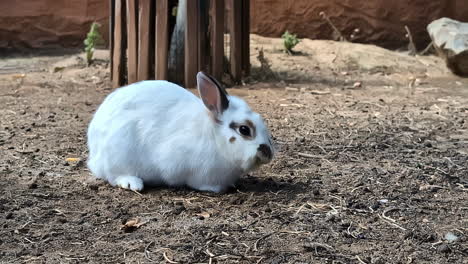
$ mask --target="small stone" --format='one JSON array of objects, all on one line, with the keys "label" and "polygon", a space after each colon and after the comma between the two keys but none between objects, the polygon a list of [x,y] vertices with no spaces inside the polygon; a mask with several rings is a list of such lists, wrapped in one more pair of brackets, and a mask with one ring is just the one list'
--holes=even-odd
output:
[{"label": "small stone", "polygon": [[314,196],[316,196],[320,195],[320,190],[318,188],[314,188],[312,192]]},{"label": "small stone", "polygon": [[382,264],[387,263],[385,260],[380,257],[375,257],[377,258],[372,258],[371,263],[374,264]]},{"label": "small stone", "polygon": [[328,214],[325,220],[327,222],[335,222],[336,218],[337,217],[333,214],[329,214],[329,216]]},{"label": "small stone", "polygon": [[88,188],[92,190],[97,191],[98,189],[98,185],[94,184],[90,184],[89,186],[88,184]]},{"label": "small stone", "polygon": [[451,243],[455,242],[460,238],[451,232],[447,232],[449,233],[446,233],[445,238],[449,243]]},{"label": "small stone", "polygon": [[353,84],[353,88],[358,88],[362,87],[362,83],[360,82],[356,82]]},{"label": "small stone", "polygon": [[436,51],[439,56],[445,59],[447,66],[454,74],[462,76],[468,76],[468,23],[464,23],[448,18],[443,17],[432,22],[427,26],[427,30],[433,42]]},{"label": "small stone", "polygon": [[57,223],[62,224],[66,223],[69,221],[65,218],[61,218],[63,217],[57,219]]},{"label": "small stone", "polygon": [[414,233],[412,231],[408,231],[404,234],[403,239],[408,239],[413,237]]},{"label": "small stone", "polygon": [[437,247],[437,252],[442,253],[449,253],[451,251],[450,247],[446,244],[442,244]]},{"label": "small stone", "polygon": [[173,211],[173,214],[178,215],[182,213],[182,212],[186,210],[185,206],[183,205],[179,205],[175,207]]},{"label": "small stone", "polygon": [[433,146],[431,142],[426,141],[424,144],[425,147],[432,148]]},{"label": "small stone", "polygon": [[5,219],[12,219],[13,217],[13,216],[12,212],[8,212],[5,216]]},{"label": "small stone", "polygon": [[375,211],[376,210],[381,206],[381,203],[377,202],[373,203],[370,207],[371,209]]}]

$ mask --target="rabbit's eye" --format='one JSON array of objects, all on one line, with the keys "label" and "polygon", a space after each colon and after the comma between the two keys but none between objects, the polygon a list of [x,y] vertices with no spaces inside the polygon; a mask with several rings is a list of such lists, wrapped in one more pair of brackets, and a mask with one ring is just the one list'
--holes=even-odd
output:
[{"label": "rabbit's eye", "polygon": [[245,136],[251,136],[251,132],[249,127],[244,125],[241,125],[238,130],[239,130],[239,133]]}]

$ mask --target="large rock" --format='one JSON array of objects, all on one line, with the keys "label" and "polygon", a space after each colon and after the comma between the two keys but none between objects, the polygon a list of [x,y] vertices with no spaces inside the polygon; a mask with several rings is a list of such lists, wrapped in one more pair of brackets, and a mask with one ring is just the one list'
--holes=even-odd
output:
[{"label": "large rock", "polygon": [[455,74],[462,76],[468,77],[468,23],[464,23],[448,18],[441,18],[430,23],[427,27],[427,29],[439,56],[443,57],[446,61],[448,68]]}]

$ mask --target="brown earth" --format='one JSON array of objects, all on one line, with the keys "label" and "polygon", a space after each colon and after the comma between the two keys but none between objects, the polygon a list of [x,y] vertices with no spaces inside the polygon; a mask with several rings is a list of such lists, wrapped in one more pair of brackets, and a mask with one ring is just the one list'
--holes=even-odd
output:
[{"label": "brown earth", "polygon": [[[406,32],[403,26],[407,25],[413,33],[414,39],[419,49],[424,48],[430,40],[425,27],[432,21],[445,16],[450,18],[467,22],[468,12],[468,6],[465,0],[437,1],[417,0],[396,0],[392,1],[382,0],[369,1],[365,0],[330,1],[314,0],[290,0],[286,1],[266,0],[251,0],[251,32],[265,36],[278,37],[287,30],[297,34],[302,38],[319,39],[333,39],[332,28],[318,15],[322,11],[326,12],[340,31],[349,39],[354,29],[359,28],[360,32],[353,41],[364,43],[372,43],[391,48],[400,48],[407,45]],[[67,47],[74,47],[81,46],[91,23],[96,20],[103,25],[102,32],[106,40],[108,35],[109,0],[24,0],[22,1],[0,1],[0,48],[11,47],[31,47],[35,48],[60,45]]]},{"label": "brown earth", "polygon": [[331,1],[313,0],[294,0],[286,1],[264,0],[253,0],[251,4],[251,32],[269,37],[279,37],[287,30],[297,34],[301,37],[305,37],[313,39],[330,39],[333,35],[332,29],[319,15],[323,10],[339,30],[350,40],[353,32],[356,28],[360,30],[353,41],[363,43],[371,43],[390,48],[400,48],[407,44],[408,40],[405,36],[405,25],[410,28],[415,42],[419,49],[423,49],[430,41],[426,28],[429,23],[438,18],[445,17],[464,21],[468,16],[468,6],[465,0],[444,1],[406,0],[395,0],[391,1],[383,0],[368,1],[344,0]]},{"label": "brown earth", "polygon": [[[227,91],[241,96],[266,118],[280,152],[272,163],[242,179],[235,190],[221,195],[182,189],[159,188],[146,190],[140,194],[112,187],[91,177],[84,164],[87,155],[85,131],[92,114],[110,90],[108,63],[105,54],[89,69],[78,55],[32,56],[0,59],[0,69],[5,69],[0,76],[0,263],[333,263],[467,263],[468,205],[468,80],[450,76],[440,59],[433,57],[411,57],[372,46],[320,41],[305,41],[297,47],[298,54],[291,56],[280,51],[277,40],[252,36],[253,75],[244,86],[231,88]],[[260,67],[256,58],[261,48],[272,67]],[[140,227],[120,229],[127,220],[140,218]],[[352,57],[366,49],[368,56]]]},{"label": "brown earth", "polygon": [[105,0],[43,0],[21,1],[7,1],[0,1],[0,48],[12,47],[17,48],[36,48],[56,46],[69,47],[81,47],[92,22],[95,21],[103,25],[100,31],[106,40],[109,32],[108,25],[109,1]]}]

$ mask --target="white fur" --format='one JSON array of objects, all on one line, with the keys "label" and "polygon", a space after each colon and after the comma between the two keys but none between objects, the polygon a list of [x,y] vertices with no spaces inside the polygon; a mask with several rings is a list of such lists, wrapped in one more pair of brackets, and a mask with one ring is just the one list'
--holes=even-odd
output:
[{"label": "white fur", "polygon": [[[162,185],[177,186],[186,185],[192,188],[203,191],[220,192],[224,191],[242,175],[255,168],[258,144],[267,144],[271,146],[269,133],[260,116],[251,110],[242,99],[229,95],[229,108],[219,117],[221,124],[215,122],[200,98],[176,84],[160,81],[143,81],[117,89],[108,96],[98,108],[88,128],[88,142],[89,152],[88,167],[97,178],[105,179],[112,185],[139,191],[143,189],[143,185]],[[245,140],[235,131],[228,126],[232,122],[243,122],[248,119],[256,125],[257,137],[252,140]],[[232,143],[228,141],[233,136],[237,139]]]}]

